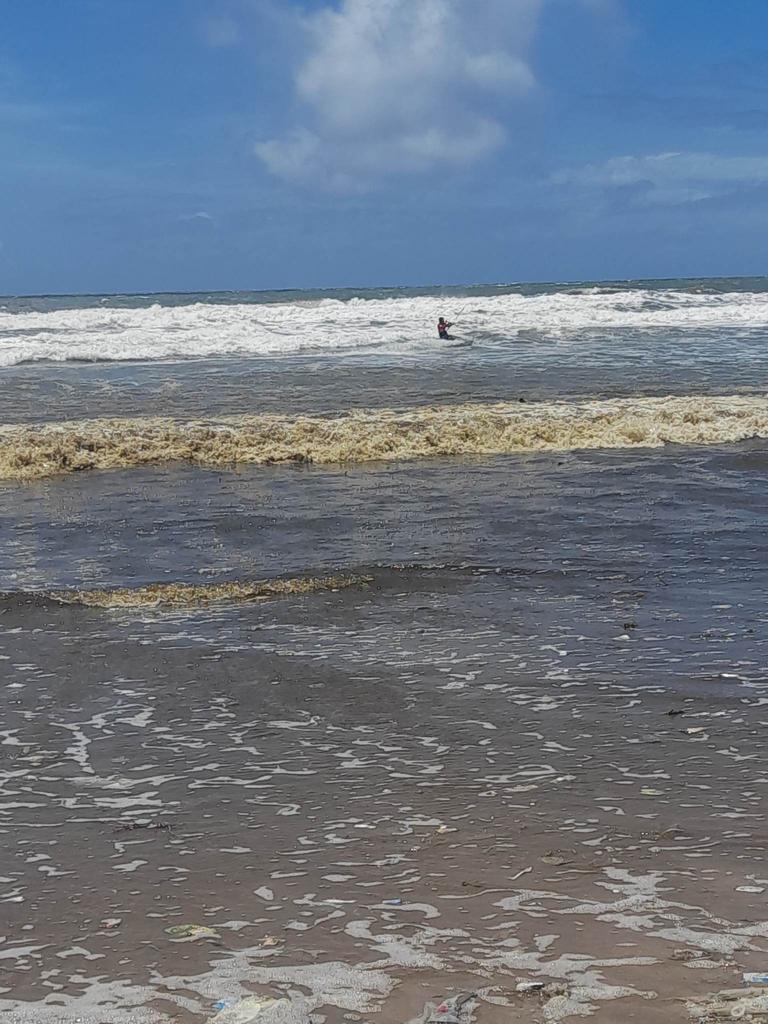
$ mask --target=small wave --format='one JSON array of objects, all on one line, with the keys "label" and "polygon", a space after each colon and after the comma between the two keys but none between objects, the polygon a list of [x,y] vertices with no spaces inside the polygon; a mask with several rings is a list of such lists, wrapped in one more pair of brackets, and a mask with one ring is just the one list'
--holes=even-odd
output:
[{"label": "small wave", "polygon": [[198,607],[223,602],[243,602],[291,596],[298,596],[365,586],[373,581],[369,576],[337,575],[333,576],[252,581],[239,581],[205,585],[174,583],[155,584],[139,588],[126,588],[53,591],[43,596],[58,603],[100,608],[130,608],[168,606]]},{"label": "small wave", "polygon": [[574,403],[483,404],[356,411],[338,416],[252,415],[191,422],[163,419],[101,420],[0,427],[0,479],[30,480],[75,471],[120,469],[177,462],[213,467],[299,463],[339,464],[410,460],[430,457],[499,455],[519,452],[658,447],[668,444],[712,445],[768,436],[768,399],[761,397],[682,397],[620,399]]}]

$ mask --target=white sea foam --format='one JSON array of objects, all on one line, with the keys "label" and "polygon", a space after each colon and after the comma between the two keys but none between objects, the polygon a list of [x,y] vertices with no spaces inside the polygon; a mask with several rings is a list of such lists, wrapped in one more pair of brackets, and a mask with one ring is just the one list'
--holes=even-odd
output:
[{"label": "white sea foam", "polygon": [[439,343],[434,326],[440,314],[459,319],[458,331],[481,345],[493,348],[536,337],[562,342],[569,339],[576,341],[586,333],[629,330],[694,330],[736,328],[747,330],[768,327],[768,293],[741,293],[699,294],[683,291],[646,289],[619,291],[597,288],[538,295],[501,294],[447,299],[435,296],[340,300],[333,298],[288,303],[156,305],[145,308],[110,308],[100,305],[88,308],[16,313],[0,310],[0,367],[35,361],[96,361],[169,360],[226,356],[292,355],[304,352],[335,353],[371,350],[381,352],[414,352]]}]

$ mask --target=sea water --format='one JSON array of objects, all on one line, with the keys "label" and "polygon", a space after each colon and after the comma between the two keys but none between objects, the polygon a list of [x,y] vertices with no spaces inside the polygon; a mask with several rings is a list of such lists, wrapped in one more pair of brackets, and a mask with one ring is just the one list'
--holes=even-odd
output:
[{"label": "sea water", "polygon": [[[3,911],[1,1007],[10,1022],[205,1020],[220,999],[284,995],[333,1020],[380,1010],[382,1022],[418,1019],[426,999],[478,990],[483,1022],[600,1013],[684,1020],[681,1000],[732,986],[733,971],[764,967],[764,709],[768,696],[768,573],[766,569],[768,280],[718,280],[322,293],[6,298],[0,311],[0,657],[5,712],[0,730],[0,905]],[[211,927],[218,938],[177,944],[166,930],[182,923]],[[512,982],[533,977],[553,987],[523,1006]],[[458,348],[437,339],[437,316],[455,320]]]}]

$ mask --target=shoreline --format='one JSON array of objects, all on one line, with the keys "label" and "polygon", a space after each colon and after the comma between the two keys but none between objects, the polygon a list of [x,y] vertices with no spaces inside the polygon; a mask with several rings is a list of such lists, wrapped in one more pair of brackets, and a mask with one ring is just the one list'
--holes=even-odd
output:
[{"label": "shoreline", "polygon": [[[537,682],[504,670],[504,635],[489,621],[486,654],[470,639],[474,626],[454,632],[467,581],[416,575],[375,585],[363,595],[347,591],[189,615],[176,611],[112,624],[95,608],[10,609],[2,618],[0,649],[36,663],[37,687],[15,689],[9,762],[18,802],[38,809],[16,812],[7,850],[21,901],[3,903],[15,943],[1,947],[17,1001],[0,996],[9,1024],[49,1024],[64,1020],[198,1023],[215,1015],[215,1002],[252,995],[290,999],[286,1021],[322,1012],[333,1021],[374,1014],[384,1022],[413,1020],[428,1002],[471,990],[479,995],[467,1018],[485,1022],[590,1019],[681,1022],[713,992],[739,987],[741,971],[761,971],[768,953],[768,927],[762,914],[765,852],[754,815],[761,814],[761,697],[736,684],[705,694],[629,684],[575,686],[566,678]],[[216,933],[181,941],[166,930],[189,922]],[[471,585],[503,594],[508,583],[494,579]],[[447,627],[460,654],[445,661]],[[542,991],[516,992],[524,981],[543,981]],[[12,667],[11,678],[25,685],[30,674]],[[54,910],[66,889],[67,914]],[[419,607],[444,608],[441,620]]]}]

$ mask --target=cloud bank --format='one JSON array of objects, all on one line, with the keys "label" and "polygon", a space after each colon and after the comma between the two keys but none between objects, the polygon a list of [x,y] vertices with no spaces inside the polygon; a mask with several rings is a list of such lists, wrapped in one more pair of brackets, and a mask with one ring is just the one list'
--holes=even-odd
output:
[{"label": "cloud bank", "polygon": [[287,135],[260,143],[256,152],[273,173],[289,180],[345,188],[398,174],[427,172],[444,167],[468,165],[491,154],[503,144],[506,135],[498,109],[531,90],[536,83],[527,58],[543,0],[342,0],[337,6],[325,8],[303,22],[308,40],[308,56],[295,75],[295,89],[303,110],[300,123]]},{"label": "cloud bank", "polygon": [[646,201],[675,204],[711,198],[739,186],[764,184],[768,182],[768,158],[760,156],[748,156],[690,152],[667,152],[658,154],[617,156],[600,163],[591,164],[557,173],[552,177],[555,184],[580,186],[590,188],[624,188],[634,186],[643,189]]},{"label": "cloud bank", "polygon": [[646,182],[657,184],[688,182],[712,182],[723,183],[768,181],[768,161],[765,157],[713,154],[690,152],[667,152],[658,154],[621,156],[612,158],[602,163],[590,165],[558,175],[558,180],[589,184],[618,186]]}]

